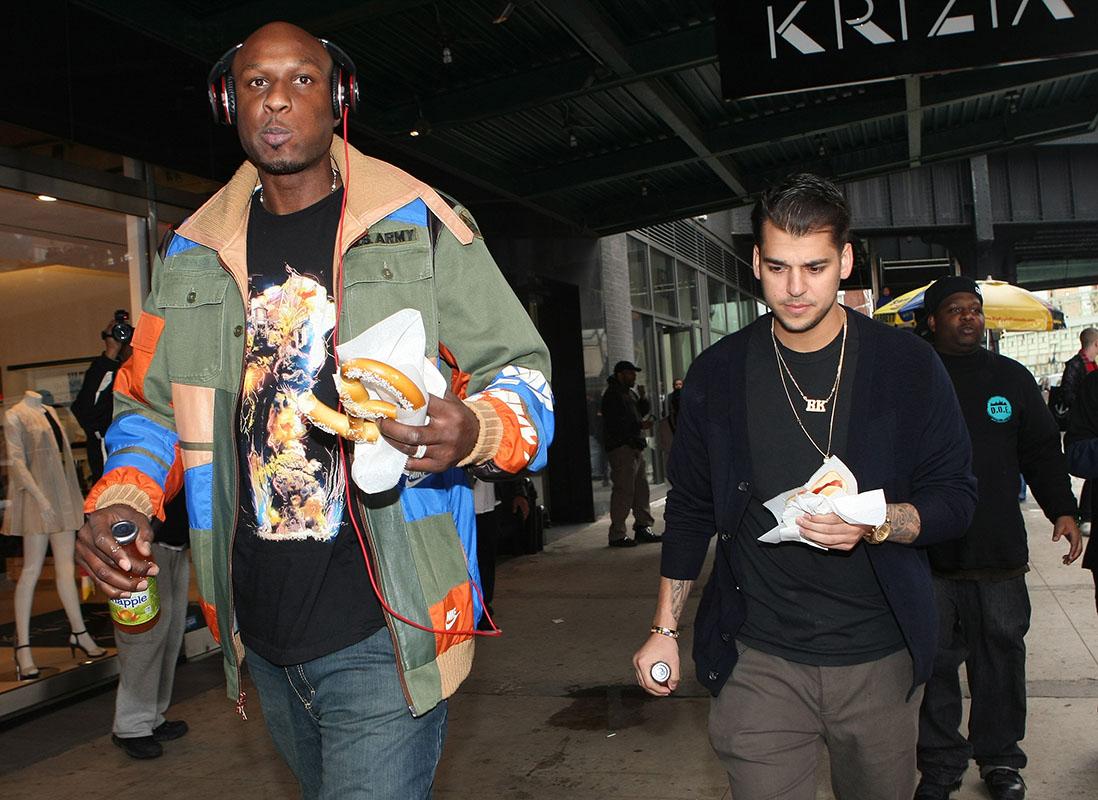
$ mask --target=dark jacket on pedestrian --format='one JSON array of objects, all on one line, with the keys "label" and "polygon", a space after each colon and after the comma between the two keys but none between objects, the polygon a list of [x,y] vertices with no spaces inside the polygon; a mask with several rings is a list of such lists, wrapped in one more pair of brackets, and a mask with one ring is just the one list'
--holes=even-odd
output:
[{"label": "dark jacket on pedestrian", "polygon": [[1087,363],[1080,351],[1066,362],[1060,383],[1062,399],[1069,409],[1073,406],[1085,379],[1090,371],[1087,367]]},{"label": "dark jacket on pedestrian", "polygon": [[[848,319],[858,328],[859,350],[850,418],[858,422],[850,427],[845,460],[864,491],[881,487],[888,503],[912,503],[920,515],[921,531],[915,546],[887,542],[874,546],[863,543],[883,593],[896,618],[913,661],[913,688],[929,679],[937,640],[937,617],[925,546],[963,535],[977,503],[969,440],[950,380],[933,349],[912,334],[892,329],[848,310]],[[745,367],[748,343],[756,325],[770,325],[769,315],[707,349],[694,363],[686,379],[670,463],[671,488],[666,508],[661,574],[676,581],[697,579],[714,532],[718,539],[713,571],[702,595],[696,616],[693,653],[699,680],[716,696],[738,660],[735,638],[745,618],[745,603],[733,577],[732,544],[751,495],[752,470],[746,425]]]},{"label": "dark jacket on pedestrian", "polygon": [[[1087,375],[1083,382],[1076,402],[1071,409],[1068,429],[1064,441],[1068,464],[1071,474],[1088,479],[1098,478],[1098,371]],[[1095,544],[1097,537],[1092,535],[1088,540],[1082,563],[1083,568],[1098,571],[1098,548]],[[1096,494],[1092,492],[1092,506],[1098,505],[1094,500]]]},{"label": "dark jacket on pedestrian", "polygon": [[996,578],[995,572],[1024,572],[1029,558],[1026,528],[1018,500],[1019,475],[1023,476],[1050,522],[1062,516],[1075,516],[1076,508],[1057,426],[1031,373],[1020,363],[982,348],[963,356],[940,354],[956,390],[973,448],[973,470],[977,480],[979,498],[973,520],[964,537],[929,548],[930,564],[936,573],[955,578]]},{"label": "dark jacket on pedestrian", "polygon": [[102,441],[111,423],[113,412],[113,383],[121,362],[102,354],[93,359],[86,372],[80,389],[71,406],[71,410],[85,432],[87,455],[93,482],[97,481],[103,473],[104,460]]},{"label": "dark jacket on pedestrian", "polygon": [[603,424],[603,444],[607,452],[625,444],[638,450],[644,449],[646,444],[641,425],[651,409],[647,398],[641,398],[629,387],[612,375],[608,379],[608,384],[602,398],[601,409]]}]

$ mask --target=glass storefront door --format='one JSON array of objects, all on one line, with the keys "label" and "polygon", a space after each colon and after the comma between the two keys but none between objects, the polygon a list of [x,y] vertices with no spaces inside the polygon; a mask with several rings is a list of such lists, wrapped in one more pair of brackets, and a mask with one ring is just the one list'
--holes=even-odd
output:
[{"label": "glass storefront door", "polygon": [[[87,630],[112,654],[110,621],[104,613],[105,598],[90,594],[91,582],[75,575],[70,541],[76,530],[44,531],[37,515],[17,513],[9,487],[15,485],[15,475],[35,477],[30,468],[41,470],[40,461],[32,465],[23,448],[11,444],[29,437],[28,418],[12,408],[43,410],[40,402],[51,407],[61,430],[55,431],[61,454],[61,475],[74,470],[81,495],[89,489],[88,447],[100,447],[98,440],[90,441],[70,410],[90,362],[105,348],[101,333],[113,323],[116,311],[126,310],[134,323],[141,310],[135,305],[148,281],[148,251],[145,216],[0,187],[0,297],[4,302],[0,321],[0,457],[0,522],[6,522],[0,541],[0,642],[8,656],[0,665],[0,716],[27,705],[23,699],[8,701],[7,691],[26,688],[40,702],[58,692],[112,675],[115,659],[90,657],[100,652],[95,648],[69,650],[69,630]],[[30,650],[22,651],[24,671],[38,670],[38,679],[18,681],[11,653],[17,638],[17,628],[29,632]],[[50,484],[39,474],[43,485],[60,492],[65,482]],[[82,498],[68,498],[78,517]],[[67,581],[76,581],[78,592],[70,592]]]}]

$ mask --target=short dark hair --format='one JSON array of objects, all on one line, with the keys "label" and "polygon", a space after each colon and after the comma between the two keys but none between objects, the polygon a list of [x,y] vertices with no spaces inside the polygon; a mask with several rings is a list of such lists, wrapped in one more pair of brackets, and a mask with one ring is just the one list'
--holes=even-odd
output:
[{"label": "short dark hair", "polygon": [[763,224],[767,221],[785,232],[798,237],[822,230],[830,230],[835,244],[840,249],[848,242],[850,229],[850,212],[845,197],[835,184],[812,173],[801,173],[789,176],[766,190],[758,200],[752,212],[752,226],[756,244],[761,246]]}]

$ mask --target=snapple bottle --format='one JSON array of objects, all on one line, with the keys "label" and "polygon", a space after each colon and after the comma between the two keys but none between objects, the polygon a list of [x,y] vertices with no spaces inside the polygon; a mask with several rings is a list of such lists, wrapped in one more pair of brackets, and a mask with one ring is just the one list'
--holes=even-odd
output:
[{"label": "snapple bottle", "polygon": [[[132,634],[144,632],[156,625],[159,619],[160,601],[156,578],[151,576],[146,576],[147,588],[141,591],[132,591],[127,599],[122,597],[108,600],[109,611],[113,622],[117,629]],[[143,561],[145,557],[136,550],[137,525],[130,521],[124,520],[112,524],[111,533],[117,543],[133,563]]]}]

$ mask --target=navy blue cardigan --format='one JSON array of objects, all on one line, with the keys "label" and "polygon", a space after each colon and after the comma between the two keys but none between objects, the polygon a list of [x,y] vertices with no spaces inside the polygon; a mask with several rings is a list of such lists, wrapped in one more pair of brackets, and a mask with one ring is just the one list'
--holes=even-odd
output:
[{"label": "navy blue cardigan", "polygon": [[[934,349],[909,332],[892,329],[850,310],[847,315],[857,327],[859,347],[845,461],[863,489],[882,488],[889,503],[912,503],[920,514],[921,529],[916,546],[889,542],[869,547],[869,558],[913,658],[913,688],[930,678],[937,638],[937,620],[930,572],[924,547],[963,535],[971,521],[977,500],[976,481],[972,474],[970,438],[950,379]],[[745,604],[732,575],[732,542],[750,497],[752,473],[746,426],[745,370],[747,345],[755,326],[772,324],[769,314],[706,350],[696,359],[686,378],[669,466],[672,485],[666,504],[661,575],[676,580],[696,580],[701,570],[712,535],[718,536],[714,568],[701,598],[695,622],[693,655],[699,680],[716,696],[738,659],[734,639],[744,619]],[[789,413],[784,404],[773,413]]]}]

